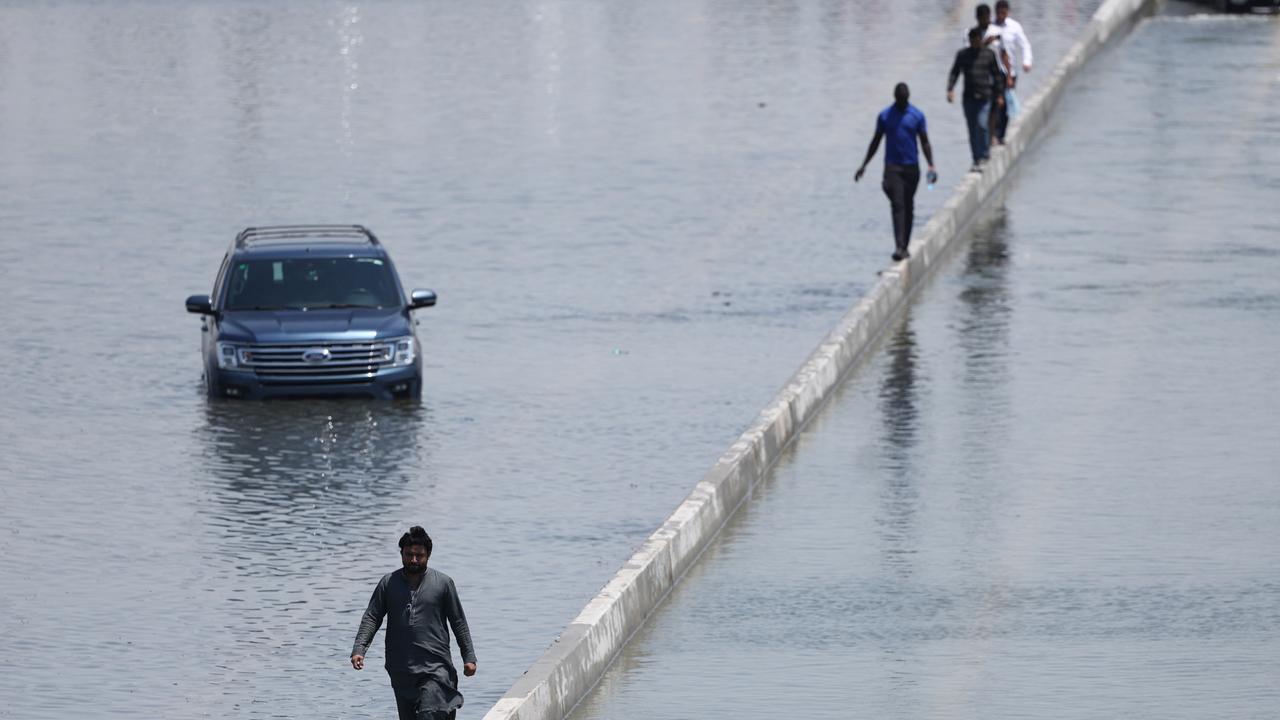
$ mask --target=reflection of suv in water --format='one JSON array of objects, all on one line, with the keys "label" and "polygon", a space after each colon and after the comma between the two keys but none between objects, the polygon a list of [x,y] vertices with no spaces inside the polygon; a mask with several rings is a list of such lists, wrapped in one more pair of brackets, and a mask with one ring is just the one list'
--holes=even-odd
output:
[{"label": "reflection of suv in water", "polygon": [[288,395],[358,394],[382,398],[417,397],[421,388],[420,350],[410,311],[436,304],[435,292],[415,289],[407,299],[388,255],[373,233],[359,225],[301,225],[249,228],[238,234],[223,260],[211,296],[193,295],[186,300],[187,311],[203,315],[202,344],[206,390],[212,396],[257,398]]}]

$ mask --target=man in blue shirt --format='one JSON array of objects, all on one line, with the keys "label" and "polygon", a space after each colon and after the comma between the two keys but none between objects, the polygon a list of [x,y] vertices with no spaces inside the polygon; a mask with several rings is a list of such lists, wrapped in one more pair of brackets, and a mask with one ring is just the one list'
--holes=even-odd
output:
[{"label": "man in blue shirt", "polygon": [[914,197],[920,178],[917,149],[917,140],[927,160],[930,182],[936,181],[936,173],[924,115],[918,108],[909,104],[909,87],[904,83],[898,83],[894,90],[895,103],[879,113],[875,131],[865,158],[854,177],[855,182],[861,180],[867,166],[877,151],[882,138],[887,137],[884,173],[882,187],[890,202],[895,236],[895,250],[892,256],[894,261],[900,261],[910,256],[908,247],[913,221]]}]

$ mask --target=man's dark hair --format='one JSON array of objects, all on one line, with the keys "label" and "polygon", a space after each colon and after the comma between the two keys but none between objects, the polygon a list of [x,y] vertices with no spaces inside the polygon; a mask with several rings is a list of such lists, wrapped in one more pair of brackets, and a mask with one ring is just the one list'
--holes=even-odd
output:
[{"label": "man's dark hair", "polygon": [[981,41],[983,38],[984,33],[983,30],[977,27],[975,27],[970,29],[968,33],[968,37],[970,41],[976,40]]},{"label": "man's dark hair", "polygon": [[995,4],[995,8],[997,11],[1002,10],[1010,10],[1010,3],[1006,0],[998,0]]},{"label": "man's dark hair", "polygon": [[985,17],[989,18],[991,14],[991,7],[984,3],[976,6],[975,14],[978,19]]},{"label": "man's dark hair", "polygon": [[410,530],[402,535],[399,541],[399,548],[403,550],[406,546],[417,545],[423,546],[428,556],[432,553],[432,540],[425,530],[420,526],[412,526]]}]

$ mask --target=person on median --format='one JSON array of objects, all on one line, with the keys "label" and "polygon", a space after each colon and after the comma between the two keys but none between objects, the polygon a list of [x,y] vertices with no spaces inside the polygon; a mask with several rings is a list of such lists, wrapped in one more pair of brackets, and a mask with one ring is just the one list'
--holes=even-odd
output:
[{"label": "person on median", "polygon": [[924,114],[917,108],[909,104],[909,89],[906,83],[898,83],[894,89],[894,102],[877,116],[876,128],[865,158],[854,177],[855,182],[859,181],[876,152],[883,137],[888,136],[882,188],[890,202],[895,239],[895,250],[892,256],[893,260],[900,261],[910,256],[908,248],[913,222],[914,197],[920,178],[917,150],[917,140],[928,162],[929,179],[931,183],[936,181],[936,173]]},{"label": "person on median", "polygon": [[1028,73],[1032,70],[1033,55],[1031,45],[1023,28],[1019,22],[1010,17],[1010,3],[1006,0],[999,0],[995,5],[995,21],[988,27],[998,32],[1000,39],[999,43],[1004,53],[1001,58],[1008,79],[1004,106],[992,128],[994,141],[1003,143],[1009,120],[1016,114],[1018,105],[1016,93],[1017,81],[1020,69],[1022,73]]},{"label": "person on median", "polygon": [[969,172],[981,172],[982,166],[990,157],[990,137],[989,132],[992,104],[1003,105],[1004,77],[1000,70],[998,58],[992,50],[983,45],[984,30],[974,26],[969,32],[969,47],[958,51],[949,74],[946,97],[949,103],[954,102],[954,87],[960,75],[964,74],[964,86],[962,104],[968,129],[970,146],[973,164]]}]

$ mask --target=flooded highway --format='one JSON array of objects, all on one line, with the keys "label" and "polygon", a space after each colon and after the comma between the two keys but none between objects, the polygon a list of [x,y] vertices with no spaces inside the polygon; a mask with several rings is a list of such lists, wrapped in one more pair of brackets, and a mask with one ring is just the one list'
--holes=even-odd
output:
[{"label": "flooded highway", "polygon": [[1173,3],[1095,60],[1067,92],[1047,138],[1021,161],[1004,198],[921,294],[865,366],[855,372],[577,709],[573,720],[664,717],[943,718],[1037,717],[1268,718],[1280,707],[1280,450],[1275,429],[1280,421],[1280,217],[1274,210],[1280,174],[1280,18],[1219,18]]},{"label": "flooded highway", "polygon": [[[894,81],[907,80],[928,117],[943,185],[918,197],[920,225],[969,164],[960,108],[943,103],[944,76],[972,7],[969,2],[621,3],[6,3],[0,31],[0,287],[0,366],[7,382],[0,428],[0,627],[11,643],[0,663],[0,717],[350,717],[390,713],[379,639],[363,674],[346,665],[352,637],[374,581],[398,562],[393,541],[411,524],[425,524],[437,542],[432,563],[456,579],[479,651],[480,675],[463,681],[464,717],[476,717],[514,681],[677,503],[883,267],[892,248],[886,203],[875,184],[849,182]],[[1115,72],[1081,84],[1093,113],[1127,108],[1140,117],[1122,137],[1081,136],[1047,175],[1026,167],[1008,218],[1006,259],[964,304],[943,298],[937,327],[913,312],[898,383],[896,455],[905,468],[973,465],[970,491],[949,498],[975,515],[942,534],[1000,543],[1001,487],[1026,467],[1027,437],[1055,417],[1091,419],[1105,392],[1057,397],[1009,354],[1014,319],[1051,334],[1050,312],[1079,320],[1078,331],[1115,333],[1102,373],[1117,364],[1181,395],[1178,414],[1145,395],[1106,417],[1124,425],[1103,439],[1116,474],[1152,479],[1149,456],[1127,456],[1131,445],[1213,451],[1168,469],[1225,467],[1217,492],[1256,477],[1268,463],[1256,441],[1274,394],[1253,350],[1269,348],[1275,308],[1266,237],[1272,222],[1249,211],[1276,186],[1263,160],[1274,147],[1275,21],[1238,19],[1219,35],[1183,39],[1193,50],[1238,51],[1243,86],[1185,74],[1176,37],[1146,60],[1168,65],[1166,87]],[[208,290],[227,243],[248,224],[362,221],[382,237],[406,285],[437,289],[441,305],[419,313],[427,385],[421,405],[353,401],[209,402],[201,395],[198,320],[182,311],[183,297]],[[1085,1],[1032,5],[1017,13],[1037,46],[1029,94],[1098,4]],[[860,464],[818,453],[867,492],[890,492],[883,543],[930,541],[911,520],[923,486],[891,483]],[[1202,355],[1128,354],[1122,339],[1230,314],[1187,345],[1225,364],[1188,389],[1176,361],[1199,373]],[[1171,263],[1184,273],[1156,290],[1199,287],[1198,304],[1150,306],[1124,324],[1108,301],[1132,292],[1130,273],[1163,273]],[[1160,126],[1145,114],[1164,95],[1229,92],[1229,154],[1206,152],[1210,105],[1183,99]],[[1082,221],[1104,211],[1130,223],[1089,272],[1080,272]],[[1033,476],[1084,472],[1086,428],[1072,426]],[[940,378],[914,357],[948,336],[971,358],[960,376]],[[1113,154],[1156,132],[1187,144],[1147,150],[1130,176],[1099,170]],[[1274,528],[1265,488],[1254,488],[1237,532]],[[1186,263],[1206,227],[1249,232]],[[963,452],[932,456],[921,444],[935,433],[964,433]],[[961,378],[977,389],[959,408],[926,404]],[[1153,211],[1183,248],[1145,243]],[[1268,556],[1254,547],[1239,560],[1240,583]],[[1233,260],[1251,274],[1212,294]],[[849,526],[885,520],[850,504]],[[1075,351],[1090,358],[1095,338],[1078,334]],[[1238,412],[1225,420],[1211,412],[1229,398]],[[1125,92],[1150,94],[1139,107],[1118,102]],[[1043,238],[1044,247],[1024,251],[1022,232]],[[878,415],[857,420],[874,433],[886,432]],[[906,557],[874,543],[856,552]],[[1099,173],[1118,185],[1095,198]],[[874,378],[848,391],[880,393]],[[951,322],[974,326],[961,342]]]}]

